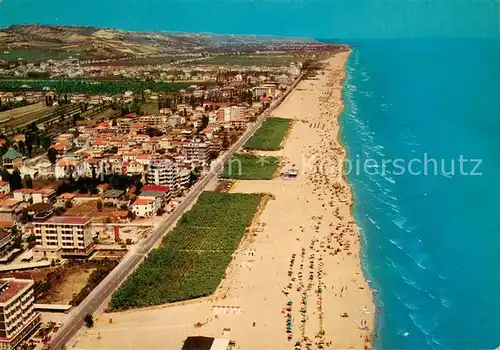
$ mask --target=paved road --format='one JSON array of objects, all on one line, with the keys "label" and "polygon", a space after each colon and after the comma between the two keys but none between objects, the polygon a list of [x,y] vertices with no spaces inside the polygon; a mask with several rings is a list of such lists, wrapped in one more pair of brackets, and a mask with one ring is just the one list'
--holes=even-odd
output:
[{"label": "paved road", "polygon": [[239,140],[220,156],[216,164],[212,166],[212,170],[197,183],[192,188],[181,203],[177,207],[148,237],[138,243],[126,254],[121,262],[111,272],[84,300],[79,306],[72,311],[64,325],[60,328],[58,332],[52,336],[50,343],[50,348],[56,350],[63,349],[65,344],[74,336],[83,325],[83,319],[86,314],[94,314],[111,296],[114,291],[124,282],[126,278],[140,263],[148,253],[168,230],[173,224],[196,199],[209,183],[217,176],[223,165],[254,133],[262,124],[262,123],[279,104],[285,99],[288,94],[296,85],[302,77],[301,75],[291,88],[277,100],[258,119],[242,136]]}]

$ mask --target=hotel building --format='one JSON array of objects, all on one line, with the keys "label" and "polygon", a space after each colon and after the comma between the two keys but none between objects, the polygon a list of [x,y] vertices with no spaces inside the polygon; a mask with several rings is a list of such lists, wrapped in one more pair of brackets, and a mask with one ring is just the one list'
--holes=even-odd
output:
[{"label": "hotel building", "polygon": [[187,142],[183,147],[186,152],[187,159],[200,161],[201,162],[205,162],[209,159],[210,143],[203,141],[196,140],[191,142]]},{"label": "hotel building", "polygon": [[0,349],[13,349],[17,347],[19,343],[29,335],[41,322],[39,313],[34,310],[34,281],[21,279],[0,279]]},{"label": "hotel building", "polygon": [[48,259],[64,257],[85,257],[92,253],[94,249],[91,228],[91,218],[83,217],[56,216],[52,217],[45,221],[38,222],[34,221],[34,231],[37,244],[34,249],[35,255],[39,258],[48,258]]},{"label": "hotel building", "polygon": [[179,187],[178,180],[178,169],[176,164],[172,160],[168,159],[158,159],[151,161],[148,167],[146,179],[148,184],[167,186],[169,187],[171,192],[176,193]]}]

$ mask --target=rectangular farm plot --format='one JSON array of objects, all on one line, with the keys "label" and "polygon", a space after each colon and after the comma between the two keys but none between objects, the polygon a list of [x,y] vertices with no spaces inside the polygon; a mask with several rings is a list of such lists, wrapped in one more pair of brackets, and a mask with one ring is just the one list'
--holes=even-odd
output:
[{"label": "rectangular farm plot", "polygon": [[263,150],[268,150],[272,151],[279,150],[282,142],[291,124],[291,120],[287,119],[279,118],[267,118],[262,125],[248,141],[247,141],[243,147],[246,149]]},{"label": "rectangular farm plot", "polygon": [[276,172],[279,164],[279,158],[280,157],[247,155],[234,155],[224,166],[222,177],[224,178],[246,180],[271,180]]},{"label": "rectangular farm plot", "polygon": [[191,210],[183,215],[174,229],[165,236],[159,248],[153,250],[138,268],[112,296],[109,306],[110,310],[115,311],[157,305],[206,296],[212,294],[220,283],[227,267],[231,260],[231,256],[237,248],[247,228],[251,223],[264,194],[234,194],[214,192],[203,192]]}]

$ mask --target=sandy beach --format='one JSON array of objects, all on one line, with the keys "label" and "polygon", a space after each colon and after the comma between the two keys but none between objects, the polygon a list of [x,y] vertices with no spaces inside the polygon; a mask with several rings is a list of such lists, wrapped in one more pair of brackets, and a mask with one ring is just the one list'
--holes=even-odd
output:
[{"label": "sandy beach", "polygon": [[83,349],[180,349],[186,336],[200,335],[224,338],[234,341],[238,349],[292,349],[297,341],[301,341],[302,348],[361,349],[370,347],[370,338],[375,312],[371,292],[361,270],[359,251],[359,233],[350,212],[352,197],[349,187],[342,177],[341,165],[346,153],[337,139],[339,131],[338,117],[342,108],[341,96],[342,82],[345,76],[344,66],[348,56],[346,51],[327,60],[327,68],[314,79],[303,80],[279,108],[272,113],[274,117],[294,119],[292,128],[280,151],[263,153],[282,157],[284,169],[295,167],[299,174],[296,180],[285,180],[278,177],[269,181],[236,181],[230,192],[251,193],[268,193],[272,195],[250,229],[250,233],[244,238],[227,271],[226,277],[213,296],[199,300],[133,311],[98,315],[94,329],[82,331],[68,347]]}]

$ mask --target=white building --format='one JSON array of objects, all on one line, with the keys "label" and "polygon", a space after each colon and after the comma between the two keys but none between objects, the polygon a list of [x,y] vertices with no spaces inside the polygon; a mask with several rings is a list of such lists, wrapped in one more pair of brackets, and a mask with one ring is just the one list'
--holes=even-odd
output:
[{"label": "white building", "polygon": [[169,187],[172,192],[174,193],[178,190],[179,186],[177,176],[178,178],[178,167],[172,160],[168,159],[156,159],[152,160],[148,167],[146,178],[148,184],[160,185],[164,185]]},{"label": "white building", "polygon": [[44,189],[36,190],[32,192],[32,198],[33,204],[38,203],[50,203],[54,201],[55,199],[56,193],[53,189],[45,188]]},{"label": "white building", "polygon": [[82,165],[80,161],[72,160],[66,160],[64,159],[56,163],[55,168],[55,175],[56,179],[68,178],[71,174],[81,174],[83,170],[83,169]]},{"label": "white building", "polygon": [[131,208],[131,211],[138,217],[144,218],[147,217],[155,216],[159,207],[157,207],[157,203],[155,200],[146,198],[138,198],[134,203]]},{"label": "white building", "polygon": [[191,170],[187,169],[181,169],[178,174],[178,180],[179,186],[181,186],[185,188],[189,187],[191,176]]},{"label": "white building", "polygon": [[242,106],[230,106],[231,110],[230,113],[231,119],[235,119],[243,117],[245,113],[246,108]]},{"label": "white building", "polygon": [[186,153],[187,159],[192,160],[196,160],[202,162],[206,162],[209,157],[209,152],[210,144],[208,141],[194,140],[192,142],[188,142],[184,144],[183,148]]},{"label": "white building", "polygon": [[41,222],[34,222],[34,231],[37,244],[34,249],[35,255],[39,258],[59,258],[64,255],[69,256],[87,256],[93,251],[94,247],[91,229],[91,218],[85,217],[78,217],[62,216],[60,217],[53,217]]}]

